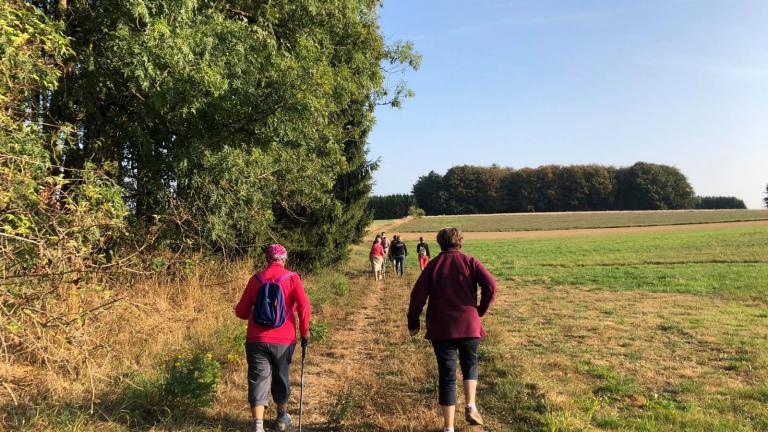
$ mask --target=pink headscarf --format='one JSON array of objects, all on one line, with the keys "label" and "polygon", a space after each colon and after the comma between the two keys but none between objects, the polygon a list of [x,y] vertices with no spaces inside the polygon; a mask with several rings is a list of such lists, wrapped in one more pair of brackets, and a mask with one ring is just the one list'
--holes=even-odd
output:
[{"label": "pink headscarf", "polygon": [[272,244],[266,249],[265,253],[267,261],[271,263],[277,261],[283,261],[287,259],[287,251],[285,247],[279,244]]}]

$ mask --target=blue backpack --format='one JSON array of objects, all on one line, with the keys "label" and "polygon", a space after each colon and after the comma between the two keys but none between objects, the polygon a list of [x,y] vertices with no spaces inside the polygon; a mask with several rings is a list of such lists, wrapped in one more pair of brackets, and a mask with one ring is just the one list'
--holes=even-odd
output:
[{"label": "blue backpack", "polygon": [[252,315],[253,321],[258,325],[271,328],[277,328],[283,325],[286,318],[285,301],[282,288],[280,284],[295,274],[289,272],[275,281],[264,280],[260,274],[255,275],[261,283],[253,308]]}]

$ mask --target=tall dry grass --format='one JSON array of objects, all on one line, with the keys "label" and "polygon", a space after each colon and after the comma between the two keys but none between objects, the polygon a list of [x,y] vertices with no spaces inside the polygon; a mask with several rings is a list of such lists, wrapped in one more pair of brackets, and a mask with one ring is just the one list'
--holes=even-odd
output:
[{"label": "tall dry grass", "polygon": [[[211,345],[210,338],[217,336],[216,331],[223,328],[230,332],[237,331],[242,325],[234,315],[232,309],[257,263],[251,260],[228,263],[199,261],[186,275],[172,276],[159,274],[124,281],[109,287],[121,299],[82,325],[89,338],[99,343],[89,355],[89,361],[81,363],[78,370],[67,373],[5,354],[0,362],[0,428],[15,430],[22,426],[31,430],[54,430],[45,414],[62,407],[76,407],[98,416],[110,394],[116,389],[131,385],[131,377],[156,373],[174,356]],[[101,417],[107,422],[110,416],[109,412],[102,412]],[[57,345],[48,345],[45,349],[56,350]],[[66,341],[62,341],[61,350],[66,349]]]}]

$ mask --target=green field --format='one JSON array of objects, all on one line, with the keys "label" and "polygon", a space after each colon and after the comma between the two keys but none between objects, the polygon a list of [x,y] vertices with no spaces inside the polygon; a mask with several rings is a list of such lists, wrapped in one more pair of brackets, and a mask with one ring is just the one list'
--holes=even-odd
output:
[{"label": "green field", "polygon": [[548,286],[574,286],[615,290],[640,290],[658,292],[711,293],[721,295],[748,295],[768,298],[768,228],[762,227],[746,228],[734,227],[709,230],[662,233],[631,233],[606,236],[560,238],[516,239],[485,241],[465,241],[465,250],[481,259],[499,278],[526,284],[544,284]]},{"label": "green field", "polygon": [[592,228],[669,225],[761,220],[768,220],[768,210],[682,210],[676,211],[589,212],[561,213],[533,213],[481,215],[435,216],[415,219],[398,226],[397,230],[401,232],[431,232],[447,226],[456,226],[465,231],[488,232],[550,230]]},{"label": "green field", "polygon": [[594,237],[466,241],[464,251],[481,259],[499,280],[499,294],[485,322],[489,335],[481,352],[481,404],[498,424],[498,430],[567,431],[598,430],[644,431],[768,431],[768,228],[729,227],[711,230],[628,234]]}]

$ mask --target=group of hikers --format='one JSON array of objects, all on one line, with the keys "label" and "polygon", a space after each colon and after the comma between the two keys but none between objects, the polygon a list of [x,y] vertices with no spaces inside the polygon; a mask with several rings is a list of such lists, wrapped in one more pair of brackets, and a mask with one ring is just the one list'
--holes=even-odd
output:
[{"label": "group of hikers", "polygon": [[[425,322],[426,331],[425,338],[432,342],[439,377],[438,402],[443,419],[443,432],[454,432],[457,369],[461,369],[465,402],[465,419],[469,425],[482,425],[483,421],[476,405],[476,391],[478,380],[478,348],[480,339],[487,335],[479,319],[487,312],[496,292],[495,279],[479,260],[461,252],[463,237],[458,228],[444,228],[438,232],[436,238],[441,250],[439,255],[430,261],[428,247],[422,238],[417,249],[424,248],[427,259],[419,261],[422,270],[412,289],[407,314],[407,330],[412,337],[419,334],[421,327],[420,319],[424,306],[428,304]],[[302,388],[304,354],[310,338],[311,307],[299,275],[285,268],[288,255],[286,248],[275,243],[265,249],[266,267],[250,278],[235,311],[237,317],[248,321],[245,349],[248,368],[248,399],[251,409],[251,432],[264,432],[264,410],[269,404],[269,392],[277,405],[276,431],[285,431],[291,427],[292,420],[287,410],[290,393],[289,370],[297,341],[296,320],[297,314],[302,353]],[[390,244],[386,239],[385,233],[381,233],[373,244],[379,258],[390,255],[396,247],[393,261],[402,274],[407,248],[397,235]],[[301,397],[299,407],[299,431],[301,428]],[[477,297],[478,286],[481,290],[479,303]]]},{"label": "group of hikers", "polygon": [[[371,263],[372,275],[375,280],[380,280],[384,278],[387,258],[392,262],[394,272],[400,277],[404,276],[405,259],[408,254],[407,246],[401,239],[400,235],[394,235],[391,242],[386,236],[386,232],[382,232],[374,237],[369,257]],[[419,267],[423,271],[431,257],[428,245],[421,236],[417,245],[416,251],[418,258]]]}]

